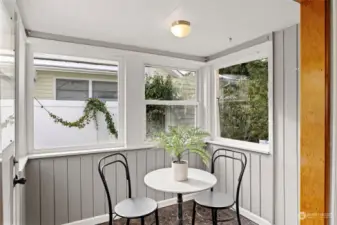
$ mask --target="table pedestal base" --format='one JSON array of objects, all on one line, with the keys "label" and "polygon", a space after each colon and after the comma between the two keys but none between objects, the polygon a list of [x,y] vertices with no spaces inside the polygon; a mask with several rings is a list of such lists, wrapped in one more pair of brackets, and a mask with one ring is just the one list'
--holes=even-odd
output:
[{"label": "table pedestal base", "polygon": [[177,220],[176,224],[179,225],[183,225],[183,203],[182,194],[179,194],[178,192],[177,197],[177,207],[178,205],[177,214]]}]

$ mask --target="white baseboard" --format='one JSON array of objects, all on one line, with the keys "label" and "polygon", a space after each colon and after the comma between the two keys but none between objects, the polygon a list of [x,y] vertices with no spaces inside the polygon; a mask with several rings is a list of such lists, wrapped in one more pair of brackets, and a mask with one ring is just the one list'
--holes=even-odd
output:
[{"label": "white baseboard", "polygon": [[[271,223],[263,218],[258,216],[247,210],[241,207],[240,208],[240,215],[241,215],[254,222],[259,225],[272,225]],[[232,209],[234,211],[236,211],[234,206]]]},{"label": "white baseboard", "polygon": [[109,220],[109,215],[107,214],[103,215],[102,215],[89,218],[77,221],[71,222],[72,223],[62,224],[65,225],[95,225],[108,222]]},{"label": "white baseboard", "polygon": [[[96,225],[102,223],[108,222],[109,220],[109,215],[107,214],[103,215],[93,217],[86,219],[81,220],[72,222],[71,223],[63,224],[64,225]],[[164,200],[158,202],[158,208],[163,208],[172,205],[176,204],[176,198],[173,198]],[[187,201],[194,199],[195,193],[192,194],[184,195],[183,196],[183,200],[184,202]]]},{"label": "white baseboard", "polygon": [[[95,225],[107,222],[109,221],[109,217],[107,213],[104,215],[96,216],[94,217],[65,224],[63,225]],[[240,214],[250,220],[258,224],[259,225],[271,225],[271,223],[264,219],[240,207]],[[163,208],[172,205],[176,204],[176,198],[173,198],[164,200],[158,202],[158,208]],[[195,195],[197,195],[194,193],[192,194],[184,195],[183,198],[184,203],[186,201],[193,200]],[[233,210],[235,211],[234,207]]]}]

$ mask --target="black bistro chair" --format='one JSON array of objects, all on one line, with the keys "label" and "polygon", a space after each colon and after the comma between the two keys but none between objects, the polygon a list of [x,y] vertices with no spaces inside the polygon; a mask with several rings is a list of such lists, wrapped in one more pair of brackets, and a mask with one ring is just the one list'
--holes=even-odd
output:
[{"label": "black bistro chair", "polygon": [[[245,154],[241,152],[225,149],[217,149],[212,155],[211,173],[214,174],[215,168],[215,163],[218,158],[223,157],[227,160],[228,158],[234,161],[239,161],[241,165],[241,171],[238,178],[238,182],[236,192],[236,199],[233,198],[232,195],[225,193],[213,191],[213,187],[210,191],[203,192],[196,196],[194,200],[193,206],[192,225],[196,224],[195,223],[196,211],[196,205],[203,207],[208,208],[212,210],[212,224],[215,225],[219,222],[225,222],[236,219],[232,217],[221,220],[218,220],[217,212],[220,210],[230,209],[236,202],[236,211],[238,224],[241,225],[240,215],[239,208],[239,196],[241,184],[243,176],[247,163],[247,158]],[[233,153],[233,156],[227,155],[223,153],[229,152]],[[219,155],[216,155],[219,151]]]},{"label": "black bistro chair", "polygon": [[[109,213],[109,225],[112,225],[113,223],[114,216],[118,216],[122,218],[127,218],[127,225],[129,225],[131,219],[141,219],[141,225],[145,225],[145,217],[155,212],[155,224],[159,225],[158,212],[158,206],[156,201],[152,199],[144,197],[132,198],[131,185],[130,175],[129,170],[127,158],[121,153],[114,153],[100,159],[98,165],[98,171],[102,180],[107,197],[108,201]],[[112,205],[108,186],[105,178],[104,171],[105,167],[115,163],[119,163],[123,165],[125,169],[127,182],[128,182],[128,198],[116,204],[113,212]],[[111,162],[105,163],[105,159],[112,157],[117,155],[121,156],[123,160],[116,160]]]}]

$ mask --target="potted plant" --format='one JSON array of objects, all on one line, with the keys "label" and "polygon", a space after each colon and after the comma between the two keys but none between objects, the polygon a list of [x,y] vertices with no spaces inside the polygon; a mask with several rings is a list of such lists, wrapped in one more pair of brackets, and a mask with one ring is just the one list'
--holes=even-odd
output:
[{"label": "potted plant", "polygon": [[207,165],[209,160],[210,156],[206,149],[205,150],[206,144],[204,141],[205,136],[206,137],[210,135],[206,132],[202,131],[200,128],[196,128],[183,126],[178,126],[174,127],[169,127],[168,132],[162,132],[155,134],[155,139],[158,143],[160,147],[164,148],[172,157],[172,164],[173,176],[174,180],[178,181],[182,181],[187,180],[188,174],[188,162],[185,160],[183,160],[183,156],[189,152],[194,153],[200,156],[203,162]]}]

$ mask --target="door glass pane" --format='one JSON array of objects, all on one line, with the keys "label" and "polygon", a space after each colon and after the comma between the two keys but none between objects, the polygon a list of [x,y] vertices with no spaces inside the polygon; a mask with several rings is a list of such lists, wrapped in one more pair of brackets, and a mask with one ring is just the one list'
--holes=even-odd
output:
[{"label": "door glass pane", "polygon": [[14,141],[15,133],[15,64],[14,41],[14,24],[7,13],[3,3],[0,3],[0,103],[1,109],[0,107],[1,126],[0,124],[1,135],[0,139],[1,145],[0,153],[7,147]]}]

